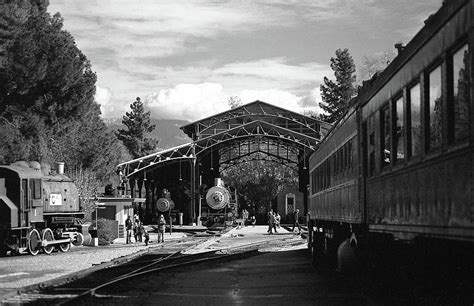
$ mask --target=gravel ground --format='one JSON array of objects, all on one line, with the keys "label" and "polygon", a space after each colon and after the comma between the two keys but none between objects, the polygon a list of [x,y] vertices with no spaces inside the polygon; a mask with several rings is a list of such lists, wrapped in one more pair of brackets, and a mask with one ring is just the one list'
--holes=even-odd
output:
[{"label": "gravel ground", "polygon": [[15,289],[34,284],[39,283],[89,268],[95,265],[137,252],[146,248],[144,245],[127,246],[110,248],[75,247],[75,250],[65,253],[54,253],[50,255],[43,254],[36,256],[25,255],[9,257],[0,259],[0,288]]},{"label": "gravel ground", "polygon": [[18,256],[9,256],[0,258],[0,291],[6,291],[9,289],[18,289],[22,287],[40,283],[68,275],[75,272],[81,271],[102,263],[151,248],[157,247],[156,240],[152,233],[150,238],[152,242],[148,247],[143,243],[130,244],[118,243],[109,246],[93,247],[83,246],[75,247],[73,245],[68,253],[54,252],[50,255],[42,254],[35,256],[25,254]]}]

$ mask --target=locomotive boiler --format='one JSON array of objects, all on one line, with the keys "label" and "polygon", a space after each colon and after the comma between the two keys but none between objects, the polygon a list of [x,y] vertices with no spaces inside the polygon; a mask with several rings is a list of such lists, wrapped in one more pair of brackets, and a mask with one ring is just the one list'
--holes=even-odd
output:
[{"label": "locomotive boiler", "polygon": [[81,221],[84,215],[80,208],[78,191],[73,181],[64,174],[64,163],[58,163],[57,171],[50,171],[50,166],[36,162],[17,162],[10,165],[0,165],[0,255],[5,255],[9,252],[15,254],[27,251],[32,255],[36,255],[41,251],[49,255],[56,249],[66,253],[72,244],[77,246],[82,244],[87,230]]}]

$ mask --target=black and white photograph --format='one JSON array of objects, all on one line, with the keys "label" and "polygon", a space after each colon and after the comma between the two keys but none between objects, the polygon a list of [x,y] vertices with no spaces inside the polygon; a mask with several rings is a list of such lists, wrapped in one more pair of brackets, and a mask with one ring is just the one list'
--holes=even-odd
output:
[{"label": "black and white photograph", "polygon": [[0,0],[0,305],[457,305],[474,306],[474,0],[35,0]]}]

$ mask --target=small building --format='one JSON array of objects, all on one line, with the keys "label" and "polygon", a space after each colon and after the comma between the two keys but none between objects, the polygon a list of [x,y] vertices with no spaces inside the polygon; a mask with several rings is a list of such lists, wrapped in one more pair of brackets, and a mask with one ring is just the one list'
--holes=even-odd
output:
[{"label": "small building", "polygon": [[[142,203],[146,200],[143,198],[114,197],[100,197],[96,200],[99,204],[99,209],[97,209],[97,219],[103,218],[109,220],[117,221],[117,238],[125,238],[125,221],[130,214],[132,220],[135,212],[136,214],[136,208],[134,212],[134,207],[137,207],[137,203]],[[93,216],[95,219],[95,211]]]},{"label": "small building", "polygon": [[281,216],[283,222],[287,222],[291,221],[292,215],[296,208],[300,210],[300,215],[302,215],[304,211],[304,197],[303,193],[296,188],[287,188],[280,192],[275,199],[274,208]]}]

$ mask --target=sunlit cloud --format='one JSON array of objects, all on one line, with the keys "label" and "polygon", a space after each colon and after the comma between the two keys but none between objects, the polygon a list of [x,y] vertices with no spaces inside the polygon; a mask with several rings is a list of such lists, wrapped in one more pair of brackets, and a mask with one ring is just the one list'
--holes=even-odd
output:
[{"label": "sunlit cloud", "polygon": [[105,117],[109,114],[107,113],[111,111],[113,112],[113,104],[112,106],[110,102],[111,102],[112,93],[109,88],[104,88],[97,86],[96,89],[95,100],[100,106],[102,116]]},{"label": "sunlit cloud", "polygon": [[172,88],[160,90],[147,96],[145,100],[145,106],[152,112],[153,118],[170,119],[178,118],[186,120],[195,120],[201,117],[205,117],[228,109],[227,102],[224,94],[222,85],[214,83],[203,83],[201,84],[180,84]]}]

